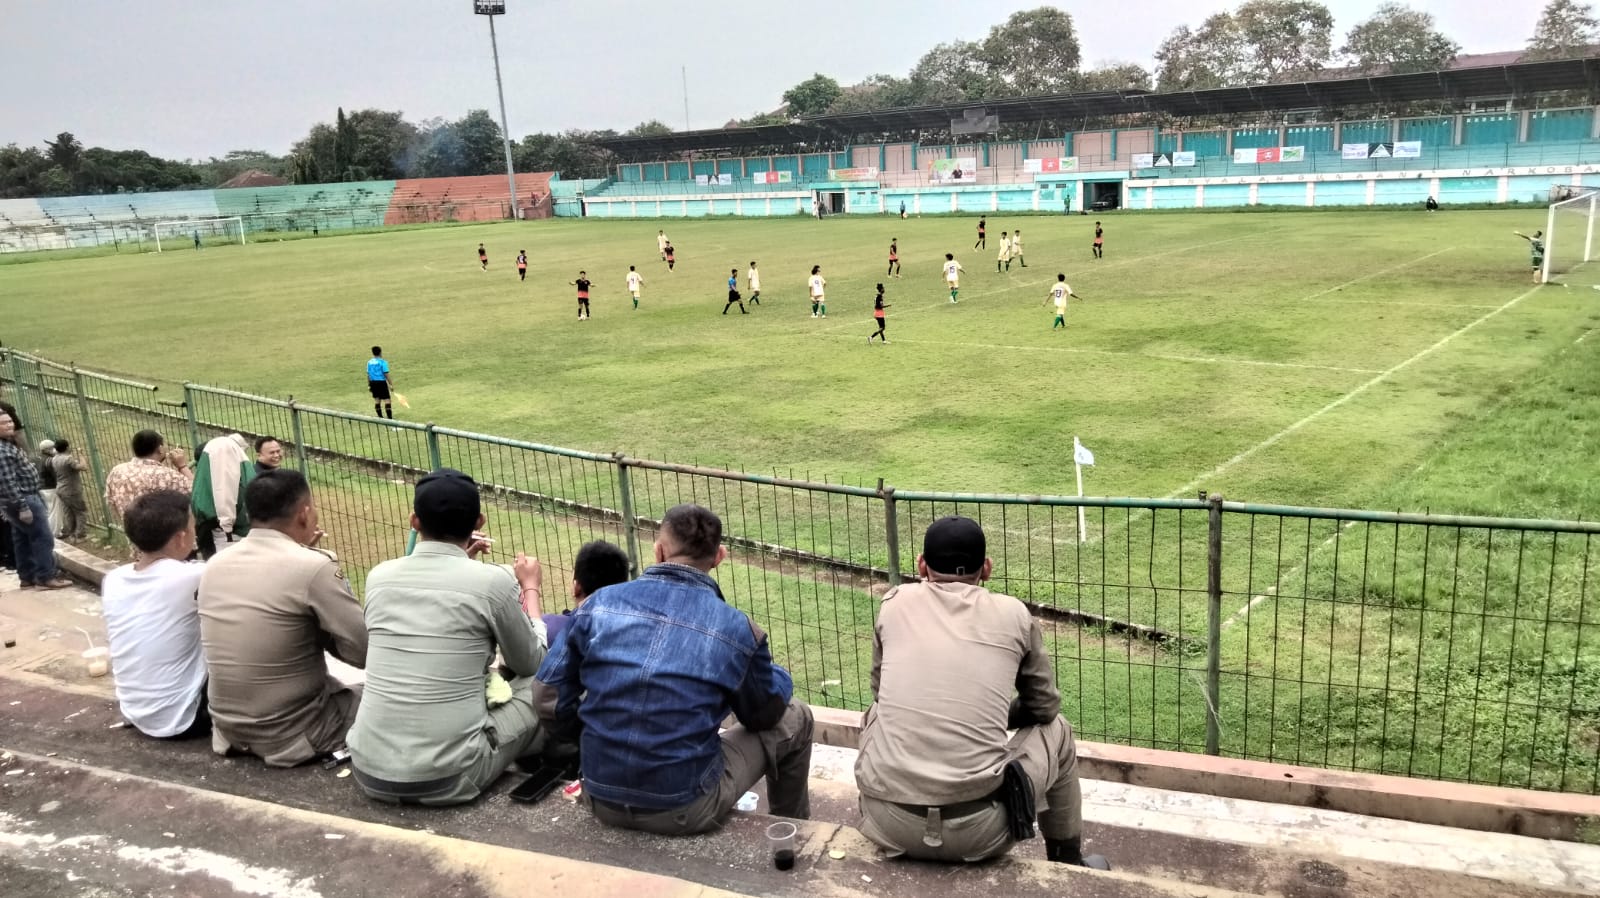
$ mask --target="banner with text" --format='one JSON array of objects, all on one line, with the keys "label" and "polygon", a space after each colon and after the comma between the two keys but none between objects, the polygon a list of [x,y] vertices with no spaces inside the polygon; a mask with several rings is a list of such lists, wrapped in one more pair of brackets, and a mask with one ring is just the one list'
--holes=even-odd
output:
[{"label": "banner with text", "polygon": [[1237,164],[1261,164],[1285,162],[1300,162],[1305,160],[1305,149],[1302,145],[1291,147],[1243,148],[1234,150],[1233,157],[1233,162]]},{"label": "banner with text", "polygon": [[767,171],[765,172],[756,172],[751,174],[751,180],[755,183],[793,183],[793,173],[788,171]]},{"label": "banner with text", "polygon": [[1196,153],[1192,151],[1182,151],[1184,152],[1133,154],[1131,158],[1133,167],[1137,169],[1161,167],[1193,167],[1196,163]]},{"label": "banner with text", "polygon": [[1024,172],[1034,174],[1050,174],[1076,171],[1078,166],[1078,157],[1062,157],[1058,158],[1028,159],[1024,161]]},{"label": "banner with text", "polygon": [[1392,142],[1343,144],[1341,150],[1342,158],[1351,160],[1401,158],[1421,158],[1422,141]]},{"label": "banner with text", "polygon": [[831,181],[860,181],[877,180],[880,171],[875,167],[855,167],[857,168],[829,169],[827,178]]},{"label": "banner with text", "polygon": [[977,164],[976,158],[970,157],[953,158],[937,159],[932,162],[930,176],[930,181],[934,183],[951,183],[970,182],[976,180]]}]

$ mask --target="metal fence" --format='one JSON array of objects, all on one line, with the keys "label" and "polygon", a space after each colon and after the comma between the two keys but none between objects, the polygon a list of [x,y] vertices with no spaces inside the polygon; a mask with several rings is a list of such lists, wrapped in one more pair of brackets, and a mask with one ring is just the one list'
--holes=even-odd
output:
[{"label": "metal fence", "polygon": [[[938,516],[959,511],[982,523],[995,564],[993,588],[1027,601],[1043,625],[1068,716],[1084,739],[1339,769],[1600,794],[1600,600],[1592,596],[1591,546],[1600,524],[1252,505],[1210,496],[1171,500],[940,493],[817,482],[582,451],[337,411],[191,384],[169,400],[156,386],[85,371],[13,352],[0,359],[0,386],[28,425],[30,439],[64,435],[87,452],[97,497],[107,468],[125,457],[132,433],[150,427],[194,451],[219,434],[273,435],[310,479],[329,539],[358,589],[372,564],[408,551],[411,487],[423,472],[444,464],[478,479],[500,562],[522,549],[547,562],[549,604],[559,606],[577,547],[594,538],[615,541],[642,568],[661,515],[679,502],[701,502],[721,515],[732,560],[715,571],[728,598],[768,630],[775,655],[791,670],[801,699],[856,710],[868,705],[874,607],[889,586],[911,576],[923,529]],[[113,532],[98,497],[90,507],[94,524]]]}]

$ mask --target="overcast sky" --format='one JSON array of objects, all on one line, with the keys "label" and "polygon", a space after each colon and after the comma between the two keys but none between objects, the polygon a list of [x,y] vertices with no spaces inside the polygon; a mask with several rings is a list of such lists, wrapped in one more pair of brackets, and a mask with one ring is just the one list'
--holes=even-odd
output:
[{"label": "overcast sky", "polygon": [[[244,147],[283,153],[317,121],[331,121],[336,107],[400,109],[411,119],[457,117],[472,107],[496,110],[487,21],[471,14],[472,0],[141,0],[0,0],[0,85],[0,144],[38,145],[65,129],[88,145],[143,149],[168,158],[201,158]],[[571,128],[625,128],[654,117],[680,129],[685,125],[682,67],[687,66],[689,123],[697,129],[776,107],[784,90],[819,70],[847,84],[877,71],[904,76],[924,51],[942,41],[978,38],[1013,11],[1040,5],[1016,0],[803,0],[791,3],[612,0],[557,2],[508,1],[508,15],[496,19],[512,136]],[[1098,0],[1064,5],[1076,21],[1086,65],[1125,59],[1148,65],[1159,42],[1178,24],[1196,24],[1211,12],[1238,5],[1220,0]],[[1468,53],[1523,47],[1543,4],[1538,0],[1455,0],[1423,3]],[[1338,37],[1372,12],[1380,0],[1325,0],[1337,18]]]}]

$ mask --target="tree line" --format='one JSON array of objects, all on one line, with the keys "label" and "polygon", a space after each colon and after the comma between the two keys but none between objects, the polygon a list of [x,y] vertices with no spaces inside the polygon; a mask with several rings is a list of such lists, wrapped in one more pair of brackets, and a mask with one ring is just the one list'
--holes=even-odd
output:
[{"label": "tree line", "polygon": [[[973,103],[1006,97],[1083,91],[1146,90],[1176,91],[1359,74],[1410,73],[1442,69],[1461,51],[1458,43],[1440,31],[1431,13],[1385,1],[1369,18],[1352,27],[1336,49],[1332,12],[1315,0],[1247,0],[1238,7],[1174,29],[1156,50],[1154,72],[1134,63],[1112,61],[1087,69],[1071,14],[1050,6],[1015,13],[980,40],[942,43],[925,53],[905,77],[878,73],[849,86],[821,73],[783,92],[783,108],[728,122],[729,127],[788,123],[800,117],[922,105]],[[501,126],[485,109],[471,110],[459,119],[407,120],[400,111],[338,108],[333,121],[317,123],[284,156],[247,148],[202,161],[161,159],[143,151],[85,147],[68,131],[37,147],[0,146],[0,198],[212,188],[254,168],[299,184],[490,174],[505,168]],[[620,134],[610,130],[531,134],[512,142],[512,158],[519,171],[558,171],[567,179],[604,177],[615,160],[597,141],[618,136],[660,136],[673,129],[654,119]],[[1600,43],[1600,21],[1591,5],[1574,0],[1548,0],[1526,45],[1528,60],[1583,56]]]}]

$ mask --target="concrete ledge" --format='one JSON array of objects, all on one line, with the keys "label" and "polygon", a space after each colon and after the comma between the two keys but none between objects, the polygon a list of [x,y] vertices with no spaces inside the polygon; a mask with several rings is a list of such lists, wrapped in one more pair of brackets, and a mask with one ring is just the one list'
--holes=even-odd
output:
[{"label": "concrete ledge", "polygon": [[[1354,773],[1079,741],[1077,747],[1083,777],[1174,791],[1331,810],[1404,821],[1573,842],[1600,843],[1600,797],[1462,784],[1374,774]],[[858,749],[862,713],[815,707],[815,742]]]},{"label": "concrete ledge", "polygon": [[78,579],[86,582],[98,589],[107,574],[118,566],[116,563],[102,559],[67,543],[57,541],[55,547],[55,557],[58,567]]}]

